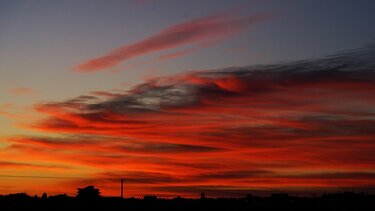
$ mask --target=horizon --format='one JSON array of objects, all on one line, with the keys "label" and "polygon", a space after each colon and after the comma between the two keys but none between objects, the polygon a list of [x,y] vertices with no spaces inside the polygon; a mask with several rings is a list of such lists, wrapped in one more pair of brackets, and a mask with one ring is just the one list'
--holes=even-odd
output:
[{"label": "horizon", "polygon": [[375,21],[373,10],[375,3],[371,1],[322,1],[302,2],[269,0],[264,2],[240,0],[228,1],[205,0],[181,1],[156,0],[98,1],[0,0],[0,195],[23,192],[33,195],[66,193],[73,196],[77,187],[92,185],[100,189],[103,196],[115,196],[120,194],[120,178],[125,180],[124,192],[126,197],[150,195],[176,197],[190,197],[205,193],[207,197],[234,197],[281,192],[301,194],[317,194],[325,192],[350,191],[375,193]]},{"label": "horizon", "polygon": [[80,210],[84,209],[97,210],[124,210],[128,209],[145,210],[183,210],[200,209],[231,210],[270,210],[276,208],[280,210],[301,209],[316,210],[314,209],[325,210],[339,209],[350,210],[357,210],[363,208],[370,208],[374,207],[374,194],[346,192],[309,197],[301,196],[293,196],[283,193],[277,193],[262,197],[250,195],[246,195],[246,197],[236,198],[206,198],[203,192],[200,198],[185,198],[180,196],[172,198],[162,198],[152,195],[147,195],[142,198],[104,197],[100,197],[100,190],[92,186],[82,188],[78,188],[78,192],[75,197],[67,196],[66,194],[49,196],[45,193],[41,196],[30,196],[24,193],[5,195],[0,195],[0,206],[6,209],[15,208],[19,209],[36,208],[39,210],[52,210],[59,209]]},{"label": "horizon", "polygon": [[[306,193],[308,192],[291,192],[285,191],[287,192],[280,191],[256,193],[253,192],[245,193],[245,195],[230,195],[226,196],[214,195],[212,196],[208,195],[204,192],[198,193],[195,195],[186,196],[174,195],[160,195],[150,194],[131,196],[126,197],[126,195],[121,196],[121,194],[117,195],[102,195],[99,188],[99,197],[109,198],[136,199],[145,199],[145,197],[155,197],[158,199],[167,199],[167,200],[179,198],[188,199],[202,199],[202,193],[204,199],[242,199],[250,197],[258,197],[262,198],[273,197],[281,195],[291,197],[313,198],[318,197],[322,197],[326,195],[348,194],[371,195],[375,195],[373,192],[368,192],[348,190],[335,190],[327,191],[319,190],[321,191]],[[30,197],[37,197],[42,198],[45,194],[47,197],[65,196],[69,197],[76,198],[78,193],[77,193],[79,189],[84,188],[91,187],[96,188],[95,186],[89,185],[85,187],[77,187],[75,194],[60,193],[50,194],[46,192],[39,194],[35,194],[33,195],[26,192],[18,192],[12,193],[0,194],[0,196],[5,196],[21,194],[25,194]],[[121,192],[121,189],[118,191]]]}]

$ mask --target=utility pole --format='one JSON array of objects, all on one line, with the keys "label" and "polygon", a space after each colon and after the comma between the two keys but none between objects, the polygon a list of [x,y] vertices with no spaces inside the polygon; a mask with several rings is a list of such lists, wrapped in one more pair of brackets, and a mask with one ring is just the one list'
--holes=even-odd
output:
[{"label": "utility pole", "polygon": [[124,198],[123,193],[123,187],[124,179],[121,179],[121,198]]}]

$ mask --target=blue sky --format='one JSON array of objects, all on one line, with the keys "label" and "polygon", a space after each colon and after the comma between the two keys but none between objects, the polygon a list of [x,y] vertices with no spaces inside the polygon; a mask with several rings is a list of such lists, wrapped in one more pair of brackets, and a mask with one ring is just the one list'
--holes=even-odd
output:
[{"label": "blue sky", "polygon": [[[29,86],[41,92],[47,88],[55,92],[41,93],[49,99],[61,94],[68,97],[70,93],[84,93],[92,89],[112,89],[122,82],[133,84],[142,81],[144,77],[193,70],[276,62],[310,58],[330,54],[344,50],[361,47],[374,41],[375,34],[373,13],[374,1],[178,1],[64,1],[1,1],[0,26],[2,28],[0,36],[1,53],[1,89],[5,91],[13,86]],[[113,49],[139,40],[168,26],[237,7],[243,7],[243,13],[253,14],[261,12],[276,12],[277,16],[270,20],[255,24],[248,30],[217,45],[204,49],[185,57],[163,62],[152,62],[134,67],[130,70],[120,70],[116,77],[106,73],[88,74],[75,74],[70,71],[78,63],[103,54]],[[131,63],[150,60],[155,54],[124,63],[124,65]]]}]

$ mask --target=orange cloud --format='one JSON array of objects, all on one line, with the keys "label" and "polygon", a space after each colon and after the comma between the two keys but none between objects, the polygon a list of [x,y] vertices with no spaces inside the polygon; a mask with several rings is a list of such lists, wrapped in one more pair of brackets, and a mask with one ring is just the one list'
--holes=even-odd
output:
[{"label": "orange cloud", "polygon": [[[74,188],[75,186],[93,184],[101,188],[105,194],[112,195],[118,193],[116,187],[119,178],[125,178],[128,196],[138,196],[152,193],[162,196],[197,196],[201,191],[216,196],[242,196],[247,193],[264,193],[277,190],[304,192],[343,189],[368,190],[374,186],[375,148],[375,122],[373,117],[375,81],[374,64],[369,58],[373,58],[375,51],[372,47],[324,58],[277,65],[242,67],[192,72],[166,77],[153,78],[133,87],[124,93],[96,92],[64,101],[36,105],[36,110],[48,116],[29,128],[55,135],[42,137],[15,137],[7,140],[8,146],[0,151],[1,158],[19,163],[39,163],[47,160],[55,165],[70,166],[84,179],[62,181],[55,185]],[[14,163],[3,163],[8,169]],[[50,173],[51,169],[43,169],[45,174]],[[109,96],[102,99],[96,96]],[[91,169],[84,172],[78,169]],[[64,171],[70,176],[71,171]],[[27,167],[20,165],[21,170]],[[359,58],[361,63],[355,63]]]},{"label": "orange cloud", "polygon": [[[121,62],[136,57],[155,52],[187,45],[192,44],[203,45],[210,40],[222,40],[240,32],[244,30],[254,23],[268,19],[273,15],[269,14],[259,14],[251,16],[237,16],[231,11],[222,13],[196,19],[186,22],[170,26],[140,41],[135,42],[113,50],[105,55],[85,62],[77,66],[76,70],[80,72],[90,72],[97,71],[113,67],[117,65]],[[163,59],[190,53],[188,49],[183,52],[175,53],[170,55],[162,56]]]}]

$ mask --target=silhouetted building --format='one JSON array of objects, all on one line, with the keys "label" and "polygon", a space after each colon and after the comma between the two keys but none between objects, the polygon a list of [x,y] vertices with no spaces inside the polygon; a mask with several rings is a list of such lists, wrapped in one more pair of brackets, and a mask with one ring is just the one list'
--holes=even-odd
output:
[{"label": "silhouetted building", "polygon": [[151,201],[156,201],[157,200],[157,196],[153,195],[145,195],[144,198],[144,200]]},{"label": "silhouetted building", "polygon": [[88,186],[84,188],[77,188],[77,197],[78,199],[87,200],[95,200],[99,198],[100,198],[100,190],[96,188],[93,186]]}]

